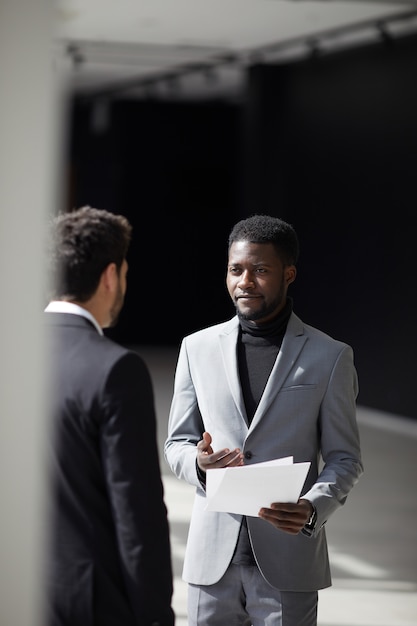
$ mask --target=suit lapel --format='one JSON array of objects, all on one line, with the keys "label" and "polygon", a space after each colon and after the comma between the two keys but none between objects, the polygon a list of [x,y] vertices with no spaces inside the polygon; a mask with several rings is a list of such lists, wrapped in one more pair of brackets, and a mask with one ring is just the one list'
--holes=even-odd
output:
[{"label": "suit lapel", "polygon": [[[281,388],[299,356],[307,339],[301,320],[293,313],[290,318],[282,345],[266,385],[260,401],[250,426],[250,431],[254,428],[268,409]],[[247,425],[247,417],[240,383],[237,359],[237,343],[239,327],[238,318],[234,317],[219,336],[220,344],[226,377],[234,401],[242,417]]]},{"label": "suit lapel", "polygon": [[219,336],[220,344],[224,366],[226,376],[232,397],[242,417],[247,425],[247,416],[240,384],[239,373],[237,358],[237,343],[239,327],[238,318],[234,317]]},{"label": "suit lapel", "polygon": [[303,325],[300,319],[294,314],[292,314],[288,323],[287,329],[283,339],[282,345],[266,385],[262,396],[252,421],[250,428],[252,430],[262,418],[279,392],[287,377],[294,365],[307,339],[303,329]]}]

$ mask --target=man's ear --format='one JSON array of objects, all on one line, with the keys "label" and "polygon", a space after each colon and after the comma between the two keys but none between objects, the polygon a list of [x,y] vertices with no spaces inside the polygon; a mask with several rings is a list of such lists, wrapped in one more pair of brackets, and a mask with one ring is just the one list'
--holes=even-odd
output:
[{"label": "man's ear", "polygon": [[118,283],[118,273],[116,264],[113,262],[108,265],[103,271],[100,280],[100,284],[106,291],[110,292],[114,292],[117,287]]},{"label": "man's ear", "polygon": [[285,267],[284,272],[285,279],[287,286],[291,284],[295,280],[297,271],[296,272],[296,268],[294,265],[290,265]]}]

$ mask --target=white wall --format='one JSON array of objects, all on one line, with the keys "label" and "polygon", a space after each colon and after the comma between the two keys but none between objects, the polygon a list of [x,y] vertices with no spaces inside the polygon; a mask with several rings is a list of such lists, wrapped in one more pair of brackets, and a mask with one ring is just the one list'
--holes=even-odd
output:
[{"label": "white wall", "polygon": [[52,20],[51,5],[44,0],[0,0],[0,414],[0,624],[6,626],[45,626],[42,616],[42,564],[45,523],[45,433],[47,426],[45,406],[45,348],[42,332],[42,322],[44,275],[42,256],[43,224],[55,205],[57,185],[57,112],[51,54]]}]

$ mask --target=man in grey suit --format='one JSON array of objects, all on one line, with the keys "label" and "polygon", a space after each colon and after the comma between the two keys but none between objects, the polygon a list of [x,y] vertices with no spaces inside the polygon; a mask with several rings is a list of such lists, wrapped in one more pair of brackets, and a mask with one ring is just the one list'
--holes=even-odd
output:
[{"label": "man in grey suit", "polygon": [[156,438],[156,424],[152,384],[146,365],[138,354],[117,344],[104,335],[102,329],[114,325],[122,307],[126,290],[127,254],[131,236],[131,226],[123,216],[87,207],[59,216],[53,221],[51,263],[54,274],[54,294],[45,314],[51,354],[51,452],[50,545],[48,551],[48,626],[173,626],[171,560],[167,512],[164,502]]},{"label": "man in grey suit", "polygon": [[[197,487],[182,576],[188,584],[188,617],[190,626],[316,626],[318,590],[330,586],[331,581],[324,525],[334,511],[341,507],[363,471],[356,417],[357,378],[351,347],[302,322],[292,310],[292,301],[287,295],[288,286],[295,280],[299,247],[297,236],[292,226],[279,218],[256,215],[236,223],[229,237],[227,286],[238,316],[184,337],[178,359],[165,453],[167,461],[175,475]],[[205,510],[206,472],[214,468],[236,467],[293,455],[294,462],[310,462],[311,466],[298,503],[266,502],[256,517]]]}]

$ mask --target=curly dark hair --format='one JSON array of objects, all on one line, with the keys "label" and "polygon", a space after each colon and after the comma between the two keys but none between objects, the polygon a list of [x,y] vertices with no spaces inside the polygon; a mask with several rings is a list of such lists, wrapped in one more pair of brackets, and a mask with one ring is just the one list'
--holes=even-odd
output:
[{"label": "curly dark hair", "polygon": [[89,206],[85,206],[73,211],[61,214],[54,218],[50,224],[51,230],[49,242],[49,268],[51,272],[51,278],[52,298],[58,299],[67,298],[82,302],[87,301],[96,291],[103,270],[111,263],[115,263],[119,272],[123,261],[126,257],[130,243],[132,227],[124,216],[93,208]]},{"label": "curly dark hair", "polygon": [[296,265],[299,254],[299,244],[297,235],[292,225],[279,218],[260,214],[255,214],[248,218],[242,220],[235,224],[230,233],[228,241],[228,246],[229,250],[233,243],[239,241],[247,241],[251,243],[272,243],[275,247],[278,255],[285,265]]}]

